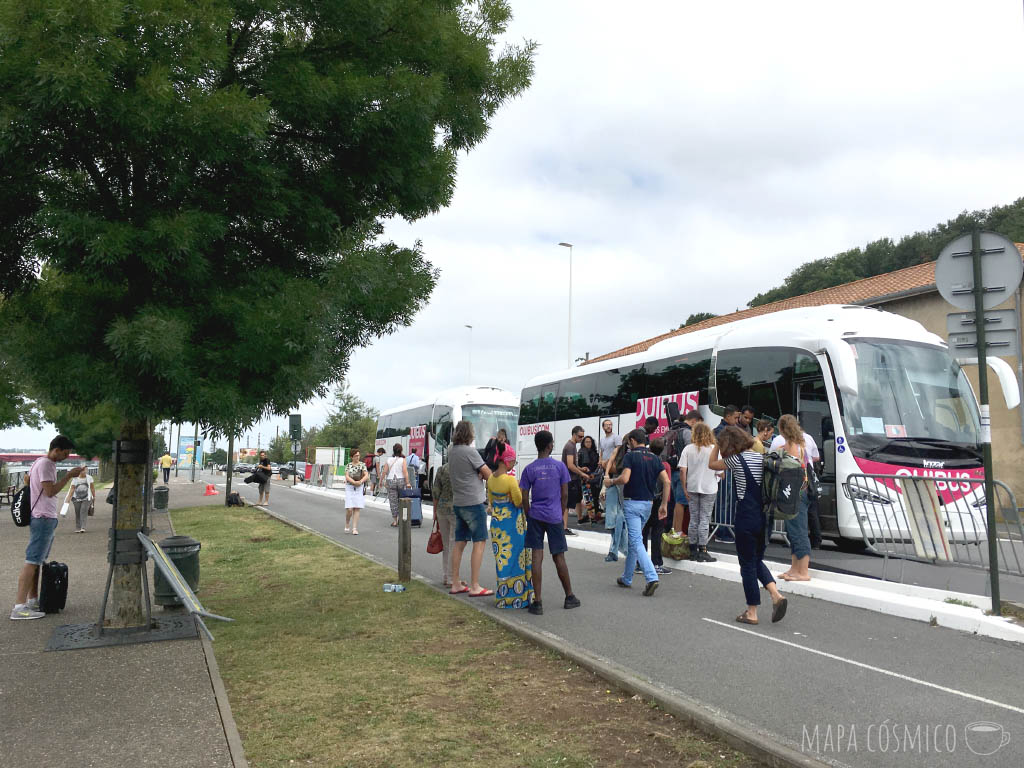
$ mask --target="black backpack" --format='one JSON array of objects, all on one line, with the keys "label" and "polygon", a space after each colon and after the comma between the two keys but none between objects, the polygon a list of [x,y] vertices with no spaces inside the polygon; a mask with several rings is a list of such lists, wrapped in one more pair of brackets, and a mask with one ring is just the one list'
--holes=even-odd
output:
[{"label": "black backpack", "polygon": [[227,498],[227,506],[236,506],[243,507],[245,506],[244,502],[240,496],[238,492],[231,492]]},{"label": "black backpack", "polygon": [[686,424],[680,424],[675,426],[666,432],[664,438],[665,444],[660,455],[661,458],[668,463],[673,471],[678,468],[678,463],[684,448],[692,439],[692,432]]},{"label": "black backpack", "polygon": [[14,524],[19,527],[29,526],[31,519],[31,506],[30,485],[26,484],[15,494],[12,501],[11,512]]},{"label": "black backpack", "polygon": [[800,459],[789,454],[782,449],[764,454],[763,481],[763,501],[765,518],[785,521],[797,518],[800,508],[800,495],[806,479],[804,467],[800,463]]}]

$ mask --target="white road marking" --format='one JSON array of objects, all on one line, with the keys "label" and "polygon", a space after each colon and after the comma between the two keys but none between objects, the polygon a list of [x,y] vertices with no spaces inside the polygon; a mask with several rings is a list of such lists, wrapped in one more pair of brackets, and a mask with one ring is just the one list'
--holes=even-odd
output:
[{"label": "white road marking", "polygon": [[751,635],[755,637],[788,646],[895,678],[982,703],[998,707],[1020,714],[1024,715],[1024,708],[1014,706],[912,677],[871,665],[846,658],[788,641],[772,637],[710,618],[705,617],[701,620]]}]

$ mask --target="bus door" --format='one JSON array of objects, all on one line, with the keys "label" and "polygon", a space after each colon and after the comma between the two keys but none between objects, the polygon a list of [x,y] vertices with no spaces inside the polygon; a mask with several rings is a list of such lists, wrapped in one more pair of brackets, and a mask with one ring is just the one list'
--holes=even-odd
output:
[{"label": "bus door", "polygon": [[836,495],[835,460],[826,460],[826,456],[834,456],[834,431],[832,415],[825,383],[819,369],[815,364],[813,374],[801,375],[799,365],[794,376],[796,415],[804,431],[812,436],[818,448],[822,462],[818,464],[823,492],[818,502],[818,512],[823,533],[839,535]]}]

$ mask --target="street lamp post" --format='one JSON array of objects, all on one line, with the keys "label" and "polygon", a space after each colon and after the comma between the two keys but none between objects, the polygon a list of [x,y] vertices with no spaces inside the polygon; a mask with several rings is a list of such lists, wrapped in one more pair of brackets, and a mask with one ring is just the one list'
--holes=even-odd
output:
[{"label": "street lamp post", "polygon": [[566,242],[561,242],[557,245],[569,248],[569,287],[568,326],[567,349],[567,367],[572,367],[571,345],[572,335],[572,258],[573,244]]},{"label": "street lamp post", "polygon": [[471,384],[472,356],[472,338],[473,326],[467,324],[463,326],[469,329],[469,344],[468,359],[467,380],[467,384]]}]

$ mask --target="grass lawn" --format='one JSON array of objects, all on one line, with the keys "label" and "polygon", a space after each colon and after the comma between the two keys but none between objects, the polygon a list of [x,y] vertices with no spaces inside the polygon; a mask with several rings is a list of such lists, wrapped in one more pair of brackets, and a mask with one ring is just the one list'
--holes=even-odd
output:
[{"label": "grass lawn", "polygon": [[202,541],[200,598],[211,611],[236,619],[230,624],[211,622],[217,657],[250,765],[255,768],[302,765],[417,768],[433,766],[689,766],[753,766],[751,759],[685,726],[652,705],[613,689],[594,675],[505,631],[484,615],[417,582],[405,593],[383,593],[381,583],[396,580],[395,572],[248,508],[207,507],[173,511],[174,528]]}]

